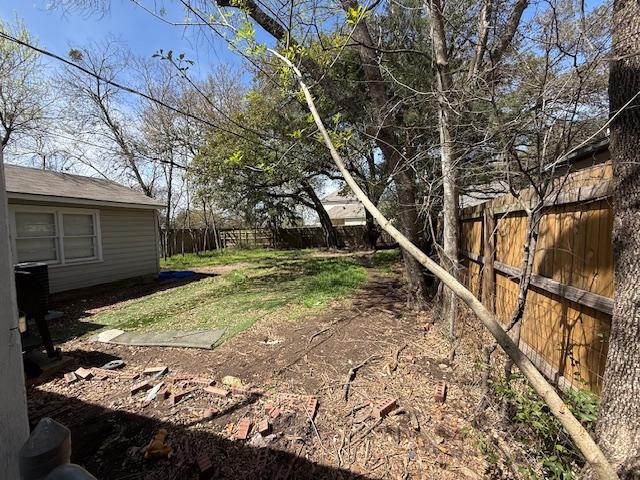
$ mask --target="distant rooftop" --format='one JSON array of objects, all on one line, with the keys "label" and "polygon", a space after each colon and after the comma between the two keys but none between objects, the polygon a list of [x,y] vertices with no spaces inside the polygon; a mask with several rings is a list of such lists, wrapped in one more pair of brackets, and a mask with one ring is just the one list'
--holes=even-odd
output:
[{"label": "distant rooftop", "polygon": [[339,205],[333,206],[327,209],[327,213],[331,219],[346,219],[361,218],[365,218],[365,212],[364,207],[360,204],[355,204],[353,205],[341,206]]},{"label": "distant rooftop", "polygon": [[360,203],[356,196],[351,193],[352,192],[346,193],[342,193],[341,194],[342,190],[336,190],[323,198],[321,202],[352,203]]},{"label": "distant rooftop", "polygon": [[74,203],[103,203],[115,206],[132,206],[160,208],[164,204],[158,201],[132,189],[109,180],[38,169],[8,164],[4,164],[6,190],[9,198],[16,198]]}]

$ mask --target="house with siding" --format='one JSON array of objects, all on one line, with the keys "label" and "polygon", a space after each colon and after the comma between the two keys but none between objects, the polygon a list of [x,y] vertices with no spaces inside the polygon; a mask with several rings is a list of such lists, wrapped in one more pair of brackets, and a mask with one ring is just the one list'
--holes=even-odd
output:
[{"label": "house with siding", "polygon": [[4,164],[8,200],[11,248],[14,263],[43,262],[49,265],[50,292],[54,293],[159,273],[159,247],[157,211],[163,204],[129,188],[108,180]]},{"label": "house with siding", "polygon": [[334,226],[365,225],[366,221],[364,206],[353,194],[345,194],[338,190],[328,195],[321,200]]}]

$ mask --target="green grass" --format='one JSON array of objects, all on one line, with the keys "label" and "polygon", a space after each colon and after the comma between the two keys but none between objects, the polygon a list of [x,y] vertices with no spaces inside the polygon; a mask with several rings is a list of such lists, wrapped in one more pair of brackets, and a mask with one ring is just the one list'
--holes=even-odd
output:
[{"label": "green grass", "polygon": [[161,260],[161,268],[171,270],[178,270],[210,266],[224,265],[238,263],[274,259],[296,257],[310,253],[313,250],[284,250],[258,249],[233,249],[228,249],[218,250],[203,252],[198,254],[190,253],[182,255],[178,254],[168,258]]},{"label": "green grass", "polygon": [[[263,318],[294,320],[310,313],[316,313],[333,300],[347,297],[366,282],[366,269],[353,259],[312,256],[310,251],[279,251],[249,250],[232,252],[208,257],[209,265],[244,262],[251,263],[220,276],[206,278],[153,294],[112,310],[99,313],[87,320],[95,324],[126,330],[195,330],[207,328],[226,328],[225,340],[250,327],[257,321]],[[205,265],[203,257],[184,256],[165,263],[173,268],[188,268]]]},{"label": "green grass", "polygon": [[371,262],[374,267],[386,273],[390,273],[392,270],[392,266],[400,261],[402,257],[399,249],[391,249],[389,250],[380,250],[375,252],[371,258]]}]

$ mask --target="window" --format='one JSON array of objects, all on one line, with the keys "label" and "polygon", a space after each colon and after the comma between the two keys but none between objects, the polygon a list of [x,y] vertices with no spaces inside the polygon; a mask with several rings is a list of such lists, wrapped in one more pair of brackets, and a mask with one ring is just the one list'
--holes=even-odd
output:
[{"label": "window", "polygon": [[15,243],[14,256],[15,262],[45,262],[51,264],[63,264],[101,260],[101,250],[99,230],[99,215],[97,211],[73,209],[49,209],[34,207],[15,207],[13,228]]}]

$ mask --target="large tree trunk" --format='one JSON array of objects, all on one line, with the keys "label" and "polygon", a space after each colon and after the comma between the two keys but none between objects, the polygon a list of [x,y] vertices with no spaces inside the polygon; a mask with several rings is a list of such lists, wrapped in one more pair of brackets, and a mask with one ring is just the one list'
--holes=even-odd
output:
[{"label": "large tree trunk", "polygon": [[615,177],[613,242],[615,275],[614,279],[615,299],[600,411],[596,431],[599,442],[608,458],[617,468],[621,478],[640,478],[640,266],[640,154],[640,102],[637,97],[627,105],[640,90],[640,2],[631,0],[615,0],[614,4],[613,23],[613,48],[609,82],[610,111],[612,115],[624,108],[623,112],[613,119],[610,127],[611,135],[610,147]]},{"label": "large tree trunk", "polygon": [[[441,167],[443,183],[443,259],[444,265],[451,275],[458,277],[459,207],[457,185],[457,160],[454,147],[455,143],[454,134],[455,130],[452,107],[452,85],[449,67],[449,58],[444,23],[443,4],[438,0],[431,0],[429,4],[431,15],[431,36],[436,58],[437,90]],[[449,335],[452,341],[455,337],[455,321],[457,314],[457,300],[453,291],[445,288],[443,298],[443,317],[449,326]]]},{"label": "large tree trunk", "polygon": [[334,249],[338,249],[344,246],[324,206],[311,185],[306,180],[302,182],[303,190],[313,203],[314,209],[318,215],[319,219],[325,238],[327,248]]}]

